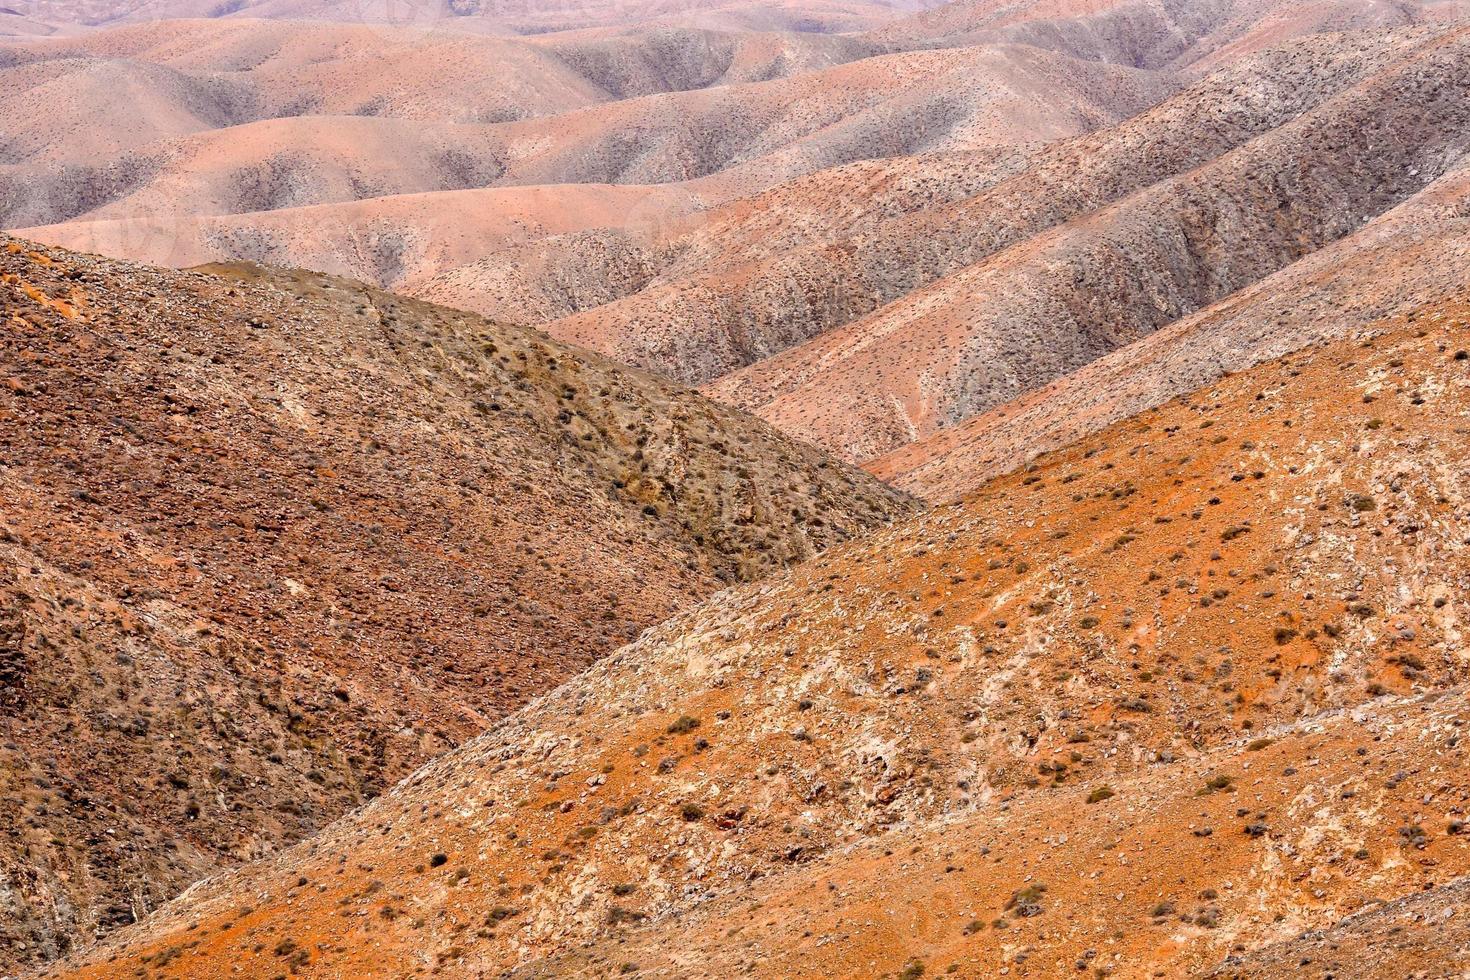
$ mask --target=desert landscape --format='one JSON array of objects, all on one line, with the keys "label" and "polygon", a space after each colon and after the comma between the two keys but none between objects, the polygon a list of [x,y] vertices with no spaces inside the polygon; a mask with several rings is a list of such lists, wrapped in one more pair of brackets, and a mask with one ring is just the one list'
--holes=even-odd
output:
[{"label": "desert landscape", "polygon": [[0,746],[0,978],[728,977],[1469,978],[1470,647],[1470,5],[1458,0],[633,0],[15,0],[0,16]]}]

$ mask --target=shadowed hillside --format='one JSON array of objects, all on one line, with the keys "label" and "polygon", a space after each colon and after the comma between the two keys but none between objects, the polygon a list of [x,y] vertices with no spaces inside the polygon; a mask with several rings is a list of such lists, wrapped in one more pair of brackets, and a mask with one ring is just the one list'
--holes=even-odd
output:
[{"label": "shadowed hillside", "polygon": [[861,474],[685,389],[525,331],[317,275],[235,266],[182,274],[78,256],[6,238],[0,245],[0,305],[7,327],[0,376],[0,478],[6,501],[0,533],[0,687],[5,828],[0,840],[0,922],[11,964],[33,963],[142,915],[200,876],[299,839],[669,615],[731,583],[754,579],[913,509],[910,501]]}]

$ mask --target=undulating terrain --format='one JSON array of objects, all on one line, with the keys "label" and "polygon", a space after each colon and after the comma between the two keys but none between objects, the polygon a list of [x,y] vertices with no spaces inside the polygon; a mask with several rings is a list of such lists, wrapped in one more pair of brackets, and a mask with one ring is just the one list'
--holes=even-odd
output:
[{"label": "undulating terrain", "polygon": [[436,968],[454,975],[847,976],[1062,976],[1276,975],[1285,956],[1323,963],[1314,976],[1407,976],[1419,963],[1463,969],[1461,925],[1426,920],[1366,958],[1331,950],[1330,936],[1359,944],[1424,910],[1454,909],[1470,866],[1465,729],[1470,720],[1463,647],[1470,497],[1470,308],[1462,298],[1250,370],[1107,428],[963,498],[671,620],[280,858],[211,881],[68,968],[87,975],[399,975]]},{"label": "undulating terrain", "polygon": [[[525,325],[695,384],[789,433],[884,472],[935,464],[918,442],[949,431],[1342,244],[1356,248],[1397,208],[1422,212],[1470,152],[1466,8],[1460,1],[1400,4],[1245,0],[1166,5],[1123,1],[1099,4],[959,2],[915,14],[892,8],[863,29],[820,22],[758,26],[708,21],[702,7],[619,20],[517,36],[507,9],[396,26],[380,17],[245,4],[210,20],[148,20],[200,12],[160,7],[91,19],[118,27],[0,45],[11,127],[0,168],[0,223],[68,247],[180,266],[240,258],[336,273]],[[1231,357],[1243,366],[1292,348],[1275,338]],[[1412,289],[1366,319],[1436,297]],[[103,93],[130,92],[131,112],[116,113]]]},{"label": "undulating terrain", "polygon": [[0,561],[0,974],[121,978],[608,977],[1461,978],[1470,976],[1467,610],[1470,558],[1470,8],[1468,0],[597,0],[10,0],[0,14]]},{"label": "undulating terrain", "polygon": [[185,274],[93,259],[0,240],[0,384],[0,558],[0,782],[0,931],[4,966],[33,963],[142,915],[199,876],[297,840],[694,601],[793,562],[913,509],[913,503],[861,473],[676,385],[514,327],[396,297],[348,281],[239,266]]}]

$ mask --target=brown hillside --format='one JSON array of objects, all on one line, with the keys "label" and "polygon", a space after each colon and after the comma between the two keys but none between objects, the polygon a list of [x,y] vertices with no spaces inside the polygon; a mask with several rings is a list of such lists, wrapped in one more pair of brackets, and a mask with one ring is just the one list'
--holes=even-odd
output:
[{"label": "brown hillside", "polygon": [[0,967],[34,963],[148,911],[200,876],[298,839],[700,597],[794,562],[912,509],[911,502],[862,475],[690,391],[523,330],[378,292],[346,280],[238,266],[182,274],[72,255],[7,238],[0,242],[0,315],[7,326],[0,362],[0,591],[4,596],[0,644],[0,765],[5,815],[0,833]]},{"label": "brown hillside", "polygon": [[[468,977],[515,967],[527,975],[806,976],[1187,975],[1470,873],[1470,835],[1464,834],[1466,679],[1462,653],[1470,510],[1470,306],[1463,300],[1381,326],[1379,335],[1308,348],[1117,424],[967,497],[669,621],[291,852],[212,881],[74,963],[76,976],[394,975],[422,968]],[[1436,951],[1442,934],[1423,925],[1402,939]]]}]

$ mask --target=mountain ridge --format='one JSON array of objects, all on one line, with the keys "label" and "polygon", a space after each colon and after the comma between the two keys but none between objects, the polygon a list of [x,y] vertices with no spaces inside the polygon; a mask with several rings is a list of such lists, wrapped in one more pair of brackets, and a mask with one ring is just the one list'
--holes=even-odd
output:
[{"label": "mountain ridge", "polygon": [[913,500],[669,382],[560,345],[542,335],[314,274],[237,265],[174,273],[5,240],[0,243],[0,298],[8,333],[0,355],[0,480],[7,494],[0,582],[8,611],[0,669],[7,832],[0,840],[1,924],[15,966],[40,961],[141,915],[203,874],[294,842],[690,602],[913,510]]}]

